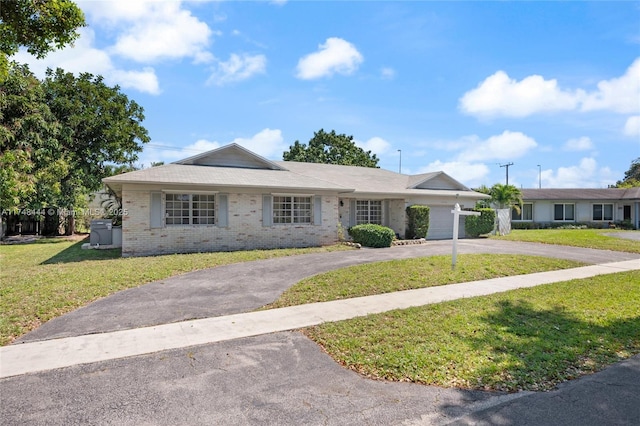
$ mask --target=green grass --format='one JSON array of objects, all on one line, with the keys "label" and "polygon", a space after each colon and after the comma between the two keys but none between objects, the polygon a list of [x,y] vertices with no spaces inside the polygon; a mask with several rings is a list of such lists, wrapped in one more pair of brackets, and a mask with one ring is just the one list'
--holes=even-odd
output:
[{"label": "green grass", "polygon": [[467,299],[410,309],[393,311],[304,329],[305,334],[321,345],[338,362],[368,377],[397,381],[408,381],[438,386],[507,391],[532,390],[548,390],[561,382],[595,371],[640,352],[640,270],[511,291],[490,296]]},{"label": "green grass", "polygon": [[40,240],[36,243],[17,245],[0,245],[0,345],[6,345],[19,336],[35,328],[44,322],[85,305],[90,302],[118,291],[194,270],[234,263],[309,253],[348,249],[343,245],[320,248],[264,250],[212,253],[205,253],[129,258],[120,258],[120,250],[81,250],[81,244],[85,241],[75,242],[59,238]]},{"label": "green grass", "polygon": [[562,245],[606,250],[610,250],[636,253],[640,253],[640,241],[631,240],[613,237],[604,234],[616,232],[615,230],[583,229],[546,229],[544,230],[514,230],[509,234],[505,236],[494,236],[490,238],[513,241],[520,241]]},{"label": "green grass", "polygon": [[276,308],[307,303],[328,301],[419,288],[500,277],[576,267],[585,265],[578,262],[534,256],[491,254],[468,254],[459,256],[455,272],[451,270],[451,256],[438,256],[388,261],[354,266],[317,275],[303,280],[284,292],[281,297],[266,308]]}]

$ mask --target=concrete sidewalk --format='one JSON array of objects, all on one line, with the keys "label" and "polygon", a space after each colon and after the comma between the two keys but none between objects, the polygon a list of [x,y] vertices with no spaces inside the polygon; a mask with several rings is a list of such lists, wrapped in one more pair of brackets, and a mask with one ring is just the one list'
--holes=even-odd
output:
[{"label": "concrete sidewalk", "polygon": [[165,350],[181,348],[300,328],[331,321],[338,321],[374,313],[435,303],[462,298],[486,295],[516,289],[569,280],[640,269],[640,259],[636,259],[570,269],[441,286],[349,299],[210,318],[128,330],[12,345],[0,348],[0,378],[55,369],[65,367],[152,353]]}]

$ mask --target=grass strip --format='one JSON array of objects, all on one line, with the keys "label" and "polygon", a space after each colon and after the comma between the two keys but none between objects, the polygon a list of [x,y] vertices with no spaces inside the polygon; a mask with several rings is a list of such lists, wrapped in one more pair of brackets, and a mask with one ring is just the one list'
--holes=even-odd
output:
[{"label": "grass strip", "polygon": [[0,245],[0,345],[6,345],[21,335],[49,320],[116,292],[182,273],[234,263],[311,253],[350,249],[343,245],[319,248],[262,250],[210,253],[181,254],[149,257],[121,258],[119,250],[84,250],[80,248],[84,241],[74,242],[57,238],[41,240],[35,243],[16,245]]},{"label": "grass strip", "polygon": [[503,236],[493,236],[490,238],[513,241],[517,241],[541,243],[607,250],[620,251],[634,253],[640,253],[640,241],[619,238],[607,235],[620,231],[610,230],[586,229],[545,229],[543,230],[512,230],[510,234]]},{"label": "grass strip", "polygon": [[339,363],[368,377],[396,381],[407,381],[439,386],[502,391],[549,390],[561,382],[594,372],[640,352],[640,270],[515,290],[498,294],[390,312],[307,328],[305,334],[322,346]]},{"label": "grass strip", "polygon": [[316,302],[320,302],[420,288],[501,277],[577,267],[585,265],[579,262],[535,256],[494,254],[465,254],[459,256],[456,269],[451,271],[451,256],[436,256],[380,262],[349,267],[317,275],[303,280],[284,292],[279,299],[265,308],[277,308]]}]

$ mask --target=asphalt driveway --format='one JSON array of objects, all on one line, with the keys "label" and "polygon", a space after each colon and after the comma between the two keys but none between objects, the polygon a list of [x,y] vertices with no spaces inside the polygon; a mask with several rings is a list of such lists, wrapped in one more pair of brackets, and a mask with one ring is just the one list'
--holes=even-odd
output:
[{"label": "asphalt driveway", "polygon": [[[0,423],[8,425],[67,425],[71,424],[158,425],[195,424],[354,425],[522,424],[535,425],[562,424],[571,425],[636,424],[640,416],[640,356],[635,357],[599,373],[564,384],[555,392],[503,394],[369,380],[339,366],[315,344],[298,332],[279,332],[265,335],[94,363],[0,379]],[[106,331],[249,311],[272,301],[285,289],[305,276],[359,263],[450,253],[451,241],[414,246],[307,255],[226,266],[187,274],[118,293],[48,323],[23,338],[30,341]],[[490,240],[466,240],[460,242],[459,253],[510,253],[533,254],[600,263],[640,258],[634,254]]]},{"label": "asphalt driveway", "polygon": [[[401,246],[383,249],[364,249],[278,258],[223,266],[184,274],[116,293],[70,313],[54,319],[20,338],[17,342],[25,342],[121,330],[252,311],[277,299],[281,293],[302,279],[317,274],[353,265],[388,260],[447,254],[451,254],[451,241],[431,241],[422,245]],[[459,240],[458,253],[491,253],[536,255],[581,261],[593,264],[635,259],[640,258],[638,254],[529,243],[502,241],[487,239]]]}]

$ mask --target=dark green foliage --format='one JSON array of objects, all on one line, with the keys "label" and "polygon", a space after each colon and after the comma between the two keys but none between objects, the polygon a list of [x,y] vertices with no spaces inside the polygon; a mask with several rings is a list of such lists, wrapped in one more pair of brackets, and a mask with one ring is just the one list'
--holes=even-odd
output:
[{"label": "dark green foliage", "polygon": [[76,4],[68,0],[44,1],[20,0],[3,0],[0,9],[0,51],[8,55],[16,53],[21,45],[26,47],[28,52],[39,58],[43,58],[47,52],[71,43],[79,36],[76,29],[85,25],[83,12]]},{"label": "dark green foliage", "polygon": [[623,188],[640,187],[640,157],[631,162],[631,165],[628,171],[625,172],[624,179],[617,182],[615,186],[619,188]]},{"label": "dark green foliage", "polygon": [[377,168],[379,159],[369,151],[365,151],[353,143],[353,136],[348,136],[345,134],[336,134],[335,129],[328,133],[321,128],[306,145],[296,141],[288,150],[283,153],[283,161],[290,161],[345,165]]},{"label": "dark green foliage", "polygon": [[475,237],[492,232],[494,230],[496,215],[495,210],[487,208],[474,209],[480,212],[481,216],[465,216],[465,231],[468,236]]},{"label": "dark green foliage", "polygon": [[394,231],[390,228],[374,224],[363,224],[350,227],[348,231],[354,242],[361,244],[362,246],[375,248],[390,247],[395,237]]},{"label": "dark green foliage", "polygon": [[429,227],[429,207],[424,205],[413,205],[406,208],[406,212],[408,219],[408,228],[406,232],[406,239],[421,238],[426,238]]}]

